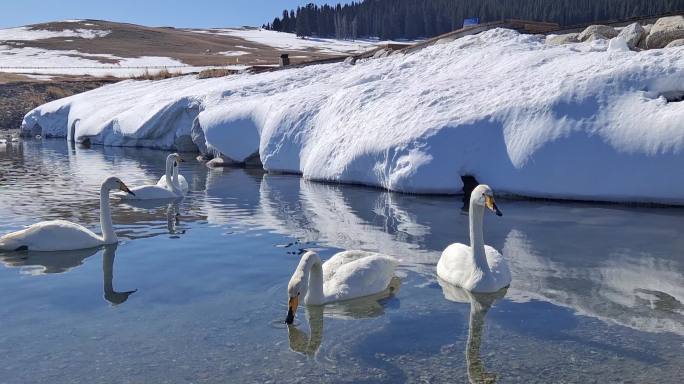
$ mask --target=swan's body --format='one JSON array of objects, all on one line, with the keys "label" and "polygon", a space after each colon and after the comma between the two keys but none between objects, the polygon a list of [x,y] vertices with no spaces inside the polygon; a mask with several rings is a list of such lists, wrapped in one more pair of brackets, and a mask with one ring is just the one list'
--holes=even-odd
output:
[{"label": "swan's body", "polygon": [[304,298],[304,303],[308,305],[322,305],[328,303],[353,299],[380,293],[387,289],[393,276],[398,262],[394,258],[376,253],[363,251],[346,251],[338,253],[323,264],[316,253],[309,251],[304,254],[288,285],[289,305],[288,316],[285,322],[292,323],[300,298]]},{"label": "swan's body", "polygon": [[165,175],[161,177],[166,180],[166,186],[160,186],[159,183],[154,185],[147,185],[131,188],[131,190],[134,194],[133,196],[122,194],[117,194],[117,197],[129,200],[150,200],[175,199],[183,196],[183,193],[178,185],[171,179],[175,168],[177,168],[177,162],[182,161],[178,155],[179,154],[169,154],[166,160],[166,170]]},{"label": "swan's body", "polygon": [[458,286],[468,291],[484,293],[489,292],[496,292],[510,284],[511,278],[510,271],[506,262],[498,251],[492,247],[484,245],[482,224],[485,206],[501,215],[494,202],[491,189],[485,185],[480,185],[473,190],[471,195],[469,213],[471,246],[459,243],[449,245],[443,252],[437,265],[437,273],[439,277],[448,283]]},{"label": "swan's body", "polygon": [[[188,183],[184,176],[179,174],[179,166],[173,167],[173,171],[171,179],[174,184],[176,185],[183,194],[187,193],[189,189]],[[157,185],[167,189],[171,189],[167,181],[166,175],[163,175],[157,183]]]},{"label": "swan's body", "polygon": [[30,226],[22,230],[10,233],[0,237],[0,250],[9,251],[21,250],[44,251],[57,251],[81,249],[95,247],[105,244],[112,244],[119,241],[113,229],[109,204],[109,191],[115,189],[130,192],[126,186],[117,178],[111,176],[102,183],[100,194],[100,218],[102,235],[98,235],[86,228],[78,224],[63,220],[44,221]]}]

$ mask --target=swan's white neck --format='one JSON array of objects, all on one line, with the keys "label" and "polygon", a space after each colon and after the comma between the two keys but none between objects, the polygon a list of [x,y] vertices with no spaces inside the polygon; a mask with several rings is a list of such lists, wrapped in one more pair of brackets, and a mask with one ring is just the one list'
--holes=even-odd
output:
[{"label": "swan's white neck", "polygon": [[109,189],[102,185],[100,192],[100,220],[103,243],[108,244],[116,243],[118,239],[114,231],[111,216],[109,201]]},{"label": "swan's white neck", "polygon": [[303,276],[301,295],[304,296],[304,300],[305,304],[318,305],[324,304],[325,300],[323,290],[323,282],[322,263],[320,257],[315,253],[311,252],[303,255],[295,273],[301,272],[301,276]]},{"label": "swan's white neck", "polygon": [[177,167],[174,166],[175,159],[173,157],[169,156],[166,161],[166,167],[165,178],[167,186],[171,188],[174,193],[179,194],[180,192],[179,187],[177,184]]},{"label": "swan's white neck", "polygon": [[485,273],[490,272],[489,266],[487,262],[484,245],[483,232],[483,227],[484,205],[476,204],[474,200],[470,200],[469,219],[470,241],[474,263]]},{"label": "swan's white neck", "polygon": [[173,182],[180,186],[179,179],[179,171],[178,166],[174,166],[176,167],[173,167],[172,178]]}]

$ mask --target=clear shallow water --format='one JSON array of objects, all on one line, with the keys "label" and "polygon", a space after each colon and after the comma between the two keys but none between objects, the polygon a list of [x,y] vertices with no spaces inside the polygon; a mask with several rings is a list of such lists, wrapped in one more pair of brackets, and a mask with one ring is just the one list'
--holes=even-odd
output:
[{"label": "clear shallow water", "polygon": [[[514,281],[504,295],[470,297],[437,281],[433,272],[441,250],[451,242],[467,242],[467,221],[458,198],[400,195],[366,188],[306,182],[297,177],[239,169],[210,170],[191,159],[181,167],[192,192],[181,202],[154,207],[135,207],[113,202],[113,218],[121,240],[117,247],[56,255],[33,253],[0,254],[0,357],[0,383],[64,383],[385,382],[601,382],[679,382],[684,372],[684,208],[629,208],[621,206],[499,200],[504,217],[487,216],[485,241],[503,251],[511,266]],[[165,152],[138,149],[70,147],[62,140],[31,141],[0,149],[0,234],[43,219],[66,218],[96,229],[99,225],[97,193],[101,179],[114,173],[131,186],[156,181],[163,170]],[[324,259],[341,249],[358,248],[383,252],[401,258],[400,287],[393,297],[319,308],[299,309],[296,327],[289,330],[281,323],[286,314],[286,285],[303,249],[317,249]]]}]

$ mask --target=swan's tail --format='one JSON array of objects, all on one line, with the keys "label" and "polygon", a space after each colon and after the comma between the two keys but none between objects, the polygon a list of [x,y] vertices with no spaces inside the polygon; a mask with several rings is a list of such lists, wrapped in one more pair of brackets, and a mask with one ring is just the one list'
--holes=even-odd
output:
[{"label": "swan's tail", "polygon": [[26,248],[26,245],[21,243],[18,238],[18,231],[13,233],[7,234],[1,237],[0,238],[0,251],[15,251],[22,250],[22,248]]}]

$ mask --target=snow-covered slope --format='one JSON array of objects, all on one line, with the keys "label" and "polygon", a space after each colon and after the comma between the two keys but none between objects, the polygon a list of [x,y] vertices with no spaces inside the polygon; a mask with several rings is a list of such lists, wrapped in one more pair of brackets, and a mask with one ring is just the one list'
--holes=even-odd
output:
[{"label": "snow-covered slope", "polygon": [[351,40],[346,40],[327,38],[319,38],[313,37],[301,38],[292,33],[287,33],[257,28],[224,28],[220,29],[189,29],[188,31],[198,33],[239,37],[248,41],[280,49],[291,51],[315,51],[336,54],[343,54],[358,53],[372,48],[375,46],[395,42],[391,41],[384,41],[363,39]]},{"label": "snow-covered slope", "polygon": [[429,193],[459,193],[462,187],[460,176],[470,174],[501,192],[540,197],[653,202],[684,204],[684,178],[676,176],[684,163],[684,102],[673,102],[684,89],[684,47],[636,52],[621,50],[619,44],[602,41],[550,47],[537,37],[499,29],[423,49],[416,53],[369,60],[353,65],[341,63],[306,67],[261,74],[201,80],[189,77],[153,82],[123,82],[47,104],[27,114],[22,128],[27,132],[58,136],[74,135],[107,145],[138,145],[165,148],[190,148],[191,134],[200,149],[210,148],[240,162],[258,151],[265,170],[298,172],[311,179],[367,184],[398,191]]}]

